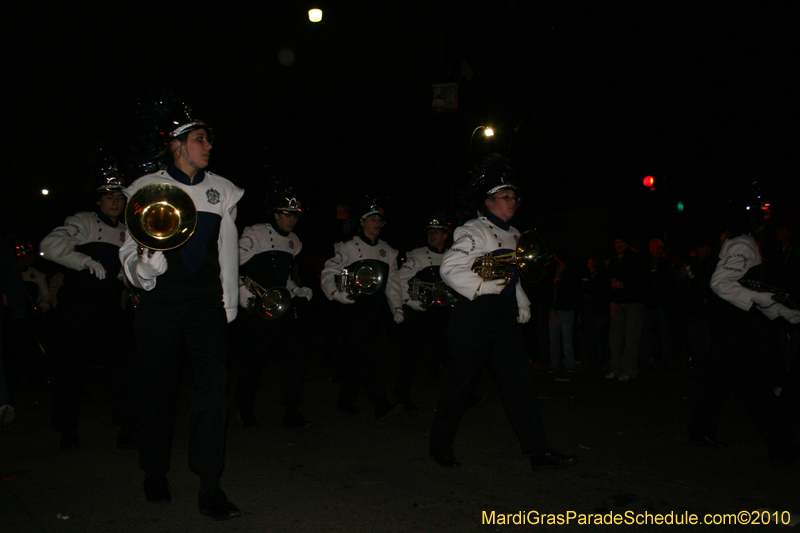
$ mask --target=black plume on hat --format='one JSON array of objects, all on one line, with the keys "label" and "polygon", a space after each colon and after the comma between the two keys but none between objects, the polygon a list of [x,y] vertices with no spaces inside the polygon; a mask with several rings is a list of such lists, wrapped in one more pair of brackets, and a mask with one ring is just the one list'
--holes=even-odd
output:
[{"label": "black plume on hat", "polygon": [[374,215],[380,215],[386,220],[384,211],[380,204],[380,198],[372,191],[362,191],[356,193],[350,203],[350,216],[357,221],[363,221],[368,217]]},{"label": "black plume on hat", "polygon": [[512,180],[513,170],[510,166],[509,161],[502,155],[498,153],[492,153],[486,157],[480,165],[470,172],[469,178],[457,199],[459,207],[458,217],[460,224],[476,216],[476,209],[480,208],[487,197],[503,189],[518,189]]},{"label": "black plume on hat", "polygon": [[449,219],[445,214],[441,213],[437,213],[429,220],[426,226],[426,230],[431,229],[440,229],[448,232],[452,231],[452,224]]},{"label": "black plume on hat", "polygon": [[290,176],[286,174],[278,172],[273,172],[266,186],[266,204],[269,209],[274,212],[284,211],[297,213],[302,212],[301,203],[296,191],[297,187],[296,180]]},{"label": "black plume on hat", "polygon": [[92,155],[90,159],[91,168],[91,172],[94,177],[93,191],[103,193],[115,191],[120,191],[126,187],[125,178],[116,159],[106,149],[98,148]]},{"label": "black plume on hat", "polygon": [[131,166],[142,174],[154,171],[158,169],[156,158],[169,144],[171,140],[178,136],[196,129],[205,128],[211,138],[214,134],[208,123],[199,118],[190,106],[186,105],[176,93],[167,89],[157,91],[151,92],[137,99],[133,115],[133,126],[137,136],[130,150],[136,160]]}]

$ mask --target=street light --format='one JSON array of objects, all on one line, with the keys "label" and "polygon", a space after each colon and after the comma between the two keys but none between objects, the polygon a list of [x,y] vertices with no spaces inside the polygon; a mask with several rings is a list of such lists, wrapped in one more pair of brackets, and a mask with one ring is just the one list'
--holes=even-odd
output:
[{"label": "street light", "polygon": [[488,126],[477,126],[473,131],[471,135],[469,146],[468,158],[471,165],[471,153],[472,153],[471,149],[474,137],[477,132],[482,129],[484,130],[484,135],[487,137],[491,137],[495,134],[492,128]]},{"label": "street light", "polygon": [[309,20],[312,22],[320,22],[322,19],[322,15],[323,13],[321,9],[313,8],[315,9],[310,9],[308,12]]}]

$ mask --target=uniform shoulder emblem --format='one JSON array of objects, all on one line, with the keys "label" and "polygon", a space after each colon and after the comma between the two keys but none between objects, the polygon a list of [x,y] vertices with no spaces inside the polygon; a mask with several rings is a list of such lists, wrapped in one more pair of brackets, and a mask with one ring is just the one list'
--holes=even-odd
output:
[{"label": "uniform shoulder emblem", "polygon": [[387,257],[387,253],[385,249],[381,248],[379,251],[379,255],[383,258]]},{"label": "uniform shoulder emblem", "polygon": [[216,190],[212,188],[209,188],[206,192],[207,199],[210,204],[214,205],[219,203],[220,201],[220,193]]},{"label": "uniform shoulder emblem", "polygon": [[290,239],[288,242],[288,246],[290,249],[294,249],[295,247],[295,245],[294,240]]}]

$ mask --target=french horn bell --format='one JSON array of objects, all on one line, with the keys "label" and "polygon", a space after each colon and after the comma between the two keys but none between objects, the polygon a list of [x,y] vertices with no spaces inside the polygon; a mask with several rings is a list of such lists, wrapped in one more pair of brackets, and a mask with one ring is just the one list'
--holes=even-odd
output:
[{"label": "french horn bell", "polygon": [[174,249],[185,243],[194,233],[197,223],[197,212],[191,197],[180,187],[167,183],[153,183],[141,187],[128,201],[125,214],[126,225],[133,239],[144,248],[163,251]]},{"label": "french horn bell", "polygon": [[355,298],[361,295],[370,295],[379,291],[384,283],[384,274],[382,266],[378,261],[368,259],[359,261],[343,269],[341,273],[334,275],[337,290],[349,294],[351,298]]}]

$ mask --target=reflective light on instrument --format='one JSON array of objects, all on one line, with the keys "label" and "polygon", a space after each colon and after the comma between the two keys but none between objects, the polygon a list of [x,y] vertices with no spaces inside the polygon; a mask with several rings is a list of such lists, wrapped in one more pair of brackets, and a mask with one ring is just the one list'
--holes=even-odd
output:
[{"label": "reflective light on instrument", "polygon": [[49,194],[49,190],[47,189],[42,189],[41,192],[41,194],[45,196]]},{"label": "reflective light on instrument", "polygon": [[314,9],[310,9],[308,12],[309,20],[312,22],[320,22],[322,18],[322,10],[315,8]]}]

